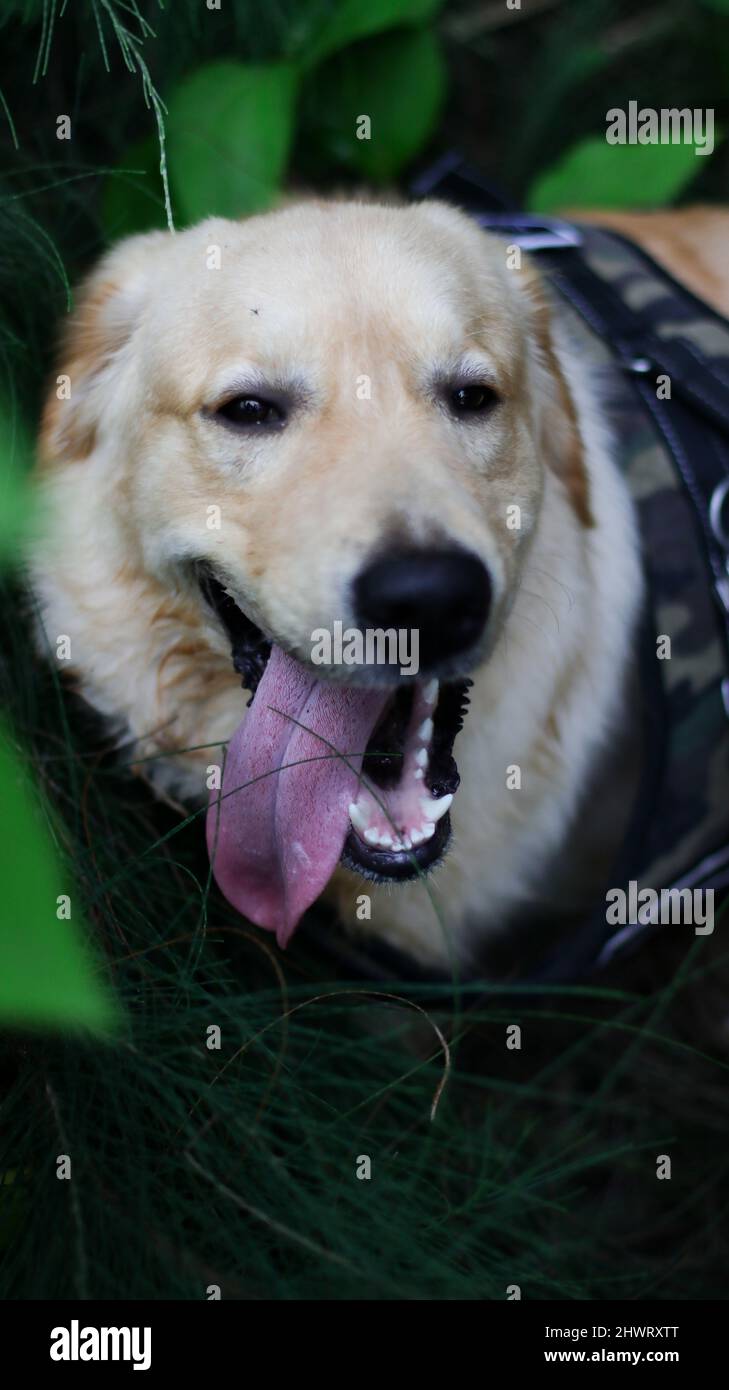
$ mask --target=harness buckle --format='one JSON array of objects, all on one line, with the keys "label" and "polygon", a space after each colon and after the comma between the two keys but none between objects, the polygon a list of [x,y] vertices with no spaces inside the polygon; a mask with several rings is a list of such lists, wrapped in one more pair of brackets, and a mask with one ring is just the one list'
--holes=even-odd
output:
[{"label": "harness buckle", "polygon": [[576,248],[583,244],[583,236],[578,228],[560,219],[519,213],[472,212],[471,216],[482,228],[503,235],[508,235],[513,242],[527,252],[546,250],[563,250]]},{"label": "harness buckle", "polygon": [[725,551],[729,553],[729,508],[725,508],[729,494],[729,477],[722,480],[714,489],[710,500],[709,513],[710,523],[715,537]]},{"label": "harness buckle", "polygon": [[721,576],[715,583],[714,588],[726,615],[729,616],[729,578]]},{"label": "harness buckle", "polygon": [[474,221],[484,229],[510,236],[512,241],[526,251],[571,249],[583,245],[582,231],[561,219],[528,214],[518,210],[506,211],[511,201],[509,194],[465,162],[456,150],[443,155],[417,177],[410,185],[410,193],[417,198],[440,197],[463,208]]}]

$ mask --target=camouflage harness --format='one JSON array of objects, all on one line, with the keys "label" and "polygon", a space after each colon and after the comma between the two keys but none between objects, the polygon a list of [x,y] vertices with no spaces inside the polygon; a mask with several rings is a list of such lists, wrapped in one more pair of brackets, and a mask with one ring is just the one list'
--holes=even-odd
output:
[{"label": "camouflage harness", "polygon": [[[631,950],[658,926],[654,910],[638,907],[641,889],[719,889],[729,884],[729,322],[686,290],[636,246],[611,232],[505,211],[500,195],[456,157],[448,156],[415,183],[416,196],[441,196],[465,209],[480,225],[528,251],[560,298],[580,348],[601,370],[620,462],[638,511],[648,598],[639,636],[643,743],[643,775],[622,849],[591,915],[567,941],[562,938],[523,972],[507,965],[509,982],[557,982],[581,978]],[[413,974],[412,967],[380,945],[349,963],[369,975]],[[632,920],[616,927],[607,924],[607,888],[635,883]]]},{"label": "camouflage harness", "polygon": [[[609,387],[607,403],[622,468],[637,508],[648,594],[641,639],[645,768],[638,801],[619,862],[612,871],[611,884],[634,882],[640,888],[719,888],[729,882],[729,323],[683,288],[638,248],[617,235],[584,226],[576,229],[581,240],[563,266],[556,250],[536,254],[556,291],[570,306],[587,353],[604,367]],[[570,955],[576,968],[600,964],[633,947],[657,924],[647,911],[617,930],[606,928],[604,904],[593,926]],[[659,647],[670,659],[658,659]]]}]

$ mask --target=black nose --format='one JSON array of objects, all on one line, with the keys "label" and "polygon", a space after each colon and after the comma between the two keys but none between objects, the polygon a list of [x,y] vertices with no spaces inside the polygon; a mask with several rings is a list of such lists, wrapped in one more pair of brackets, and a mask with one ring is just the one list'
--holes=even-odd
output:
[{"label": "black nose", "polygon": [[380,558],[361,571],[354,583],[354,602],[357,621],[364,628],[416,629],[419,634],[419,661],[421,668],[431,667],[472,647],[483,631],[489,612],[491,588],[488,572],[480,560],[468,551],[454,548],[446,550],[426,550],[395,553]]}]

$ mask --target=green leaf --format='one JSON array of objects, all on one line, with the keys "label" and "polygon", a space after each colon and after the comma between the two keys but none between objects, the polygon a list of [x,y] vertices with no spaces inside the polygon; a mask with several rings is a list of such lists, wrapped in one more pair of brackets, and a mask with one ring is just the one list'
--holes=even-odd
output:
[{"label": "green leaf", "polygon": [[[350,166],[371,181],[389,181],[420,152],[436,127],[445,94],[446,72],[438,41],[431,30],[403,31],[360,43],[331,60],[310,78],[311,129],[307,130],[307,144],[315,146],[319,159],[324,152],[332,162]],[[366,129],[361,118],[369,120],[369,138],[358,138],[358,132]]]},{"label": "green leaf", "polygon": [[110,243],[124,236],[156,229],[167,230],[164,201],[164,193],[160,170],[160,148],[156,133],[130,146],[115,172],[108,177],[105,183],[102,202],[102,222],[107,239]]},{"label": "green leaf", "polygon": [[721,14],[729,15],[729,0],[704,0],[704,4],[709,8]]},{"label": "green leaf", "polygon": [[[553,36],[552,41],[539,51],[539,59],[530,78],[530,89],[539,92],[539,102],[524,101],[518,124],[509,143],[510,157],[517,167],[532,169],[539,164],[545,138],[554,138],[554,133],[564,128],[566,118],[576,97],[577,90],[596,80],[599,72],[608,64],[608,55],[604,48],[593,42],[580,41],[561,47],[557,56],[557,40]],[[569,123],[570,134],[573,126]]]},{"label": "green leaf", "polygon": [[359,0],[340,0],[331,14],[323,23],[319,24],[311,40],[303,46],[302,59],[308,65],[319,63],[325,57],[357,40],[371,36],[389,28],[412,25],[419,26],[431,19],[442,8],[443,0],[367,0],[367,4]]},{"label": "green leaf", "polygon": [[[0,728],[0,880],[2,899],[0,938],[0,1022],[4,1026],[40,1026],[85,1027],[101,1033],[113,1028],[116,1011],[94,973],[75,920],[72,887],[55,859],[32,786]],[[71,921],[57,916],[57,898],[63,894],[71,897]]]},{"label": "green leaf", "polygon": [[33,512],[32,502],[26,486],[26,479],[33,453],[33,441],[28,425],[19,413],[16,402],[8,396],[0,396],[0,562],[5,562],[17,549],[21,541],[28,531]]},{"label": "green leaf", "polygon": [[670,202],[701,172],[705,159],[696,155],[694,146],[689,144],[635,145],[609,145],[603,137],[588,137],[570,148],[559,162],[538,177],[528,196],[528,207],[533,211],[546,212],[569,207],[592,207],[615,208],[660,206]]},{"label": "green leaf", "polygon": [[167,157],[176,213],[186,224],[210,215],[236,217],[267,207],[273,200],[285,173],[294,126],[294,107],[298,83],[296,69],[286,64],[251,66],[230,62],[217,62],[198,69],[175,89],[168,100],[167,137]]}]

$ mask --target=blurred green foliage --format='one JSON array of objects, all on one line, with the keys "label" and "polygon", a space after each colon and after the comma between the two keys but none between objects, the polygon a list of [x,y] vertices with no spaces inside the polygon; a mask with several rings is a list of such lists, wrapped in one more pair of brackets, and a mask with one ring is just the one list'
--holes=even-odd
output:
[{"label": "blurred green foliage", "polygon": [[0,392],[0,564],[7,562],[18,550],[29,529],[31,508],[27,485],[27,475],[32,457],[33,441],[29,421],[20,413],[16,400],[7,393]]},{"label": "blurred green foliage", "polygon": [[578,205],[606,208],[658,207],[670,204],[697,173],[697,155],[692,144],[644,145],[640,144],[608,145],[602,137],[593,136],[580,141],[570,148],[558,163],[539,176],[530,190],[528,206],[535,211],[550,212]]},{"label": "blurred green foliage", "polygon": [[167,125],[168,164],[175,206],[183,223],[193,222],[211,214],[234,217],[269,205],[281,186],[287,166],[294,128],[294,106],[299,77],[294,65],[281,63],[257,66],[218,61],[199,68],[175,88],[169,97]]},{"label": "blurred green foliage", "polygon": [[[13,734],[0,720],[0,1026],[87,1028],[104,1034],[114,1027],[117,1010],[95,974],[92,959],[79,925],[81,898],[76,896],[72,855],[60,853],[53,841],[58,829],[54,811],[41,801],[26,759],[22,758]],[[15,394],[7,388],[0,396],[0,565],[10,565],[34,522],[36,510],[27,482],[34,441],[27,419],[21,414]],[[30,628],[32,617],[26,612],[24,620]]]},{"label": "blurred green foliage", "polygon": [[[308,171],[322,180],[330,169],[347,169],[375,184],[393,180],[425,147],[437,124],[445,97],[447,81],[442,47],[433,29],[406,30],[402,30],[354,45],[309,75],[302,94],[302,128],[306,130]],[[372,138],[358,139],[357,124],[363,115],[369,119]]]},{"label": "blurred green foliage", "polygon": [[637,177],[631,147],[604,146],[599,159],[574,162],[572,156],[588,138],[603,146],[608,109],[626,108],[633,99],[646,108],[713,108],[717,132],[729,129],[729,14],[724,0],[637,0],[637,4],[616,0],[530,0],[509,15],[502,4],[459,0],[445,9],[440,27],[449,60],[453,97],[441,135],[458,146],[524,204],[537,208],[545,175],[560,169],[559,197],[563,206],[614,206],[616,187],[622,186],[622,206],[657,206],[676,202],[726,200],[729,187],[729,149],[724,138],[710,157],[686,159],[681,180],[676,177],[678,157],[669,145],[645,146],[644,178]]},{"label": "blurred green foliage", "polygon": [[49,835],[49,822],[43,823],[37,792],[0,725],[0,784],[3,788],[0,815],[0,882],[2,894],[2,919],[0,925],[0,1026],[61,1026],[71,1031],[85,1027],[104,1034],[114,1026],[115,1008],[95,977],[85,945],[76,927],[80,905],[71,876],[74,867],[67,861],[64,870]]},{"label": "blurred green foliage", "polygon": [[[270,206],[279,194],[289,171],[289,157],[297,134],[310,150],[309,168],[323,178],[340,168],[377,183],[393,178],[421,151],[436,127],[445,91],[445,67],[436,31],[426,24],[440,6],[440,0],[388,0],[368,6],[346,2],[320,15],[319,27],[305,23],[309,8],[302,5],[297,22],[282,38],[281,61],[262,63],[219,61],[200,65],[166,91],[165,150],[162,178],[168,171],[175,219],[180,226],[212,214],[235,217]],[[158,153],[150,139],[124,153],[122,165],[130,169],[141,155],[140,176],[157,190],[154,199],[126,199],[116,191],[105,199],[108,236],[165,225]],[[364,139],[357,125],[363,115],[371,124]]]}]

